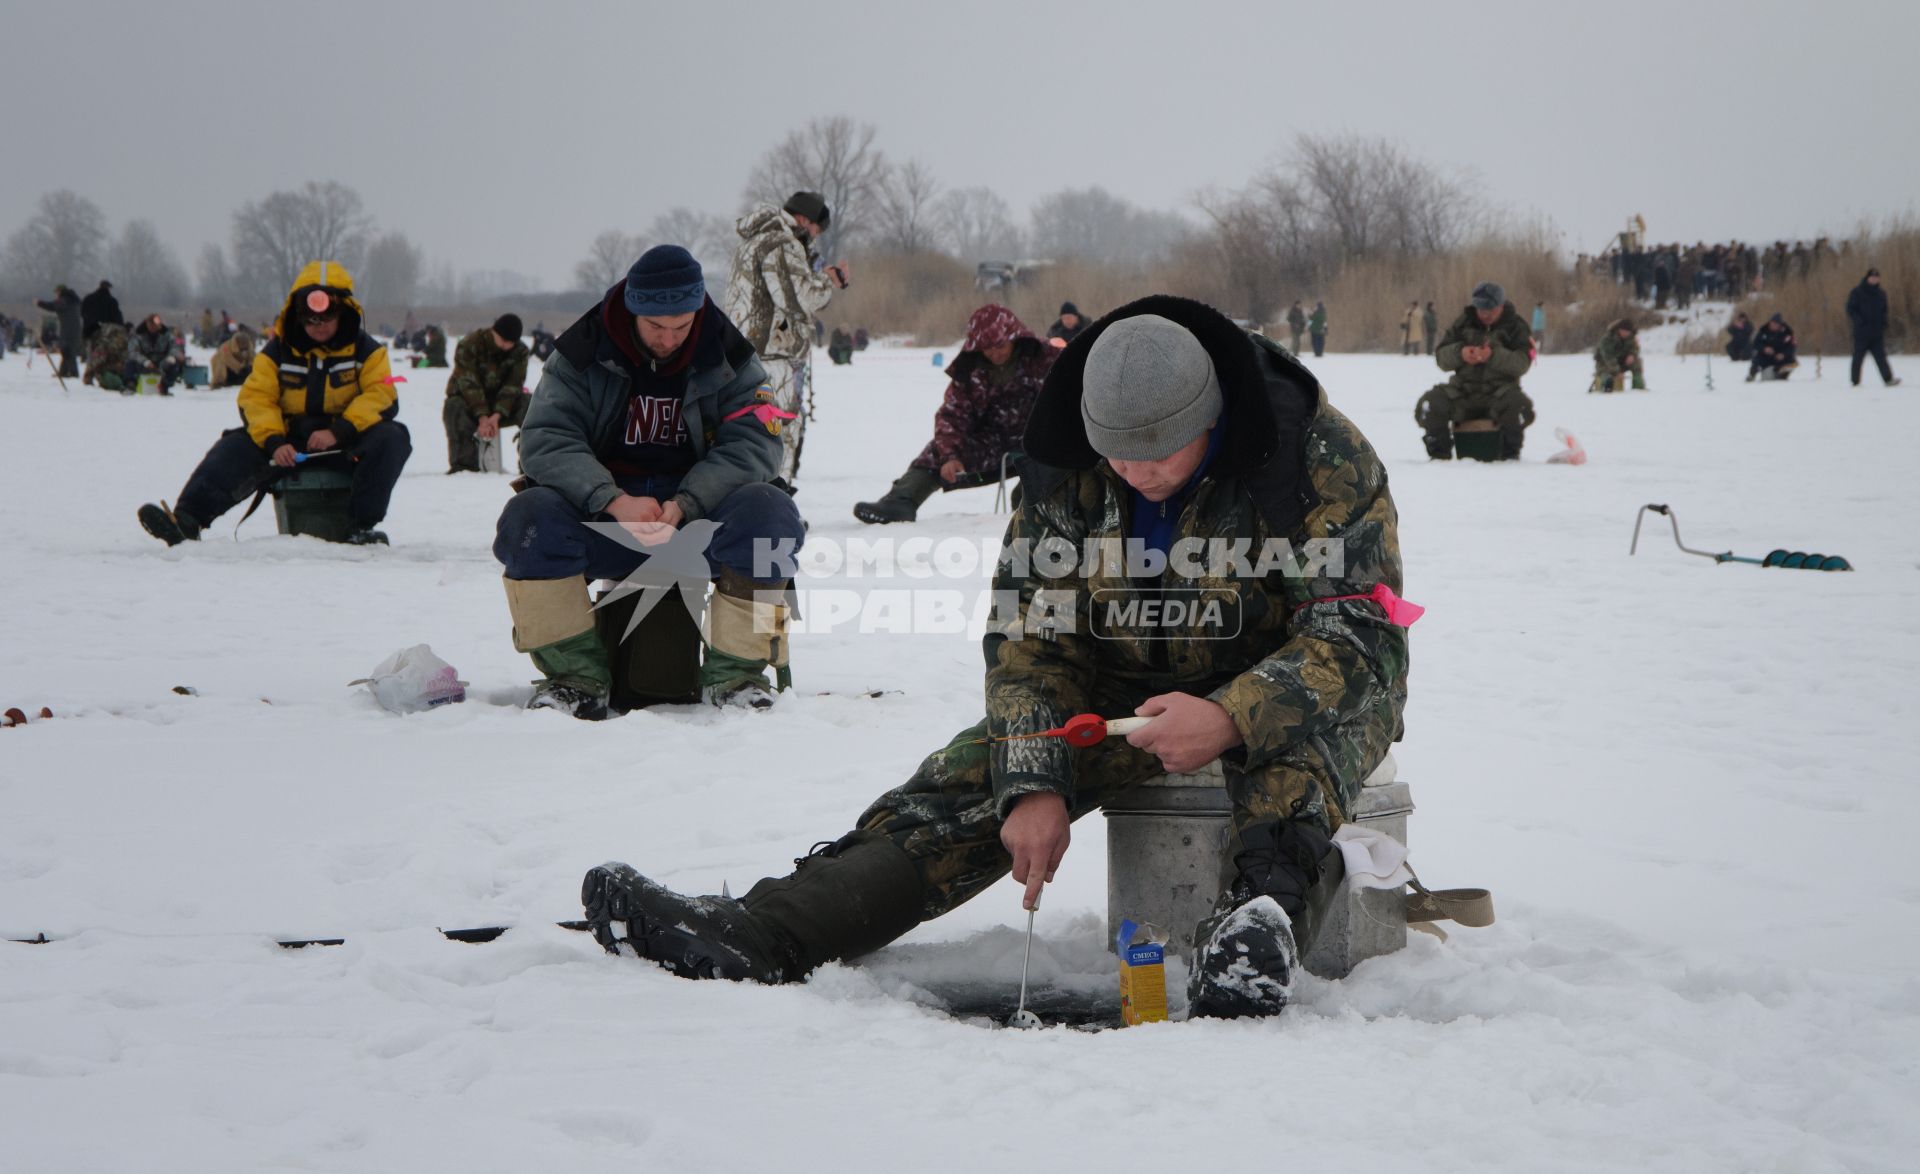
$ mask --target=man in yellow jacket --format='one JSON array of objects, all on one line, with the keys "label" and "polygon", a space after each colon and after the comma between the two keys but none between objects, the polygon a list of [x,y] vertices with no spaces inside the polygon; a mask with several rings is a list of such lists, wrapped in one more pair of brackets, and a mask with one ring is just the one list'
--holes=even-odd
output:
[{"label": "man in yellow jacket", "polygon": [[349,543],[385,543],[388,539],[375,528],[386,514],[392,490],[411,451],[409,431],[396,419],[397,397],[385,347],[363,329],[363,315],[347,271],[335,262],[309,262],[295,281],[279,318],[276,336],[256,353],[252,369],[237,397],[244,426],[224,432],[193,473],[171,510],[163,503],[142,505],[137,516],[147,532],[171,545],[198,538],[201,530],[268,480],[320,453],[338,453],[329,463],[352,473]]}]

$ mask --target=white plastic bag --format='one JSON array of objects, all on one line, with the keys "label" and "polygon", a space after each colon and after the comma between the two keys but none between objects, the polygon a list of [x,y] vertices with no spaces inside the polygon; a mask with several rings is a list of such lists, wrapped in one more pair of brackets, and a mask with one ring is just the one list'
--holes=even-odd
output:
[{"label": "white plastic bag", "polygon": [[392,712],[406,714],[464,701],[466,682],[458,679],[456,670],[437,656],[428,645],[420,644],[396,652],[380,663],[367,678],[351,681],[348,685],[367,685],[380,706]]}]

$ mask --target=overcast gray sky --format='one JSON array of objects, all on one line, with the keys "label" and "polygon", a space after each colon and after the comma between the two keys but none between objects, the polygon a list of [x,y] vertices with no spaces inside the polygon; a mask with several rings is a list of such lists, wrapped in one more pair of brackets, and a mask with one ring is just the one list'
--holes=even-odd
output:
[{"label": "overcast gray sky", "polygon": [[889,156],[923,158],[946,186],[992,186],[1021,215],[1046,192],[1098,184],[1145,207],[1188,209],[1198,188],[1242,184],[1301,131],[1389,136],[1432,163],[1470,166],[1503,206],[1552,218],[1570,252],[1596,248],[1634,211],[1660,240],[1799,237],[1913,209],[1920,190],[1920,5],[1908,0],[1447,3],[968,2],[604,3],[230,3],[3,2],[0,95],[12,126],[0,190],[0,235],[19,227],[42,191],[69,186],[101,204],[112,223],[152,218],[189,268],[204,241],[224,241],[235,205],[311,179],[337,179],[359,190],[382,227],[399,229],[458,270],[512,268],[561,288],[597,230],[636,230],[675,204],[734,214],[750,165],[788,130],[813,116],[844,114],[875,124]]}]

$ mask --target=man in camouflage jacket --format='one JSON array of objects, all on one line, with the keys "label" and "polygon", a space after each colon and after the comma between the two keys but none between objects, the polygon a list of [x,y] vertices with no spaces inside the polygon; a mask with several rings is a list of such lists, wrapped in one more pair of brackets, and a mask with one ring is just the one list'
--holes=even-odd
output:
[{"label": "man in camouflage jacket", "polygon": [[1501,459],[1518,459],[1524,442],[1524,431],[1536,419],[1532,402],[1518,382],[1531,367],[1531,329],[1497,283],[1483,281],[1473,289],[1469,304],[1444,333],[1434,354],[1439,368],[1452,374],[1448,382],[1436,386],[1418,400],[1414,415],[1423,430],[1429,457],[1442,460],[1452,458],[1452,427],[1461,421],[1491,418],[1501,434]]},{"label": "man in camouflage jacket", "polygon": [[[589,922],[610,950],[621,921],[635,950],[684,976],[794,981],[827,960],[868,952],[969,899],[1011,871],[1031,906],[1066,854],[1069,824],[1135,782],[1221,761],[1234,811],[1217,912],[1198,927],[1189,1002],[1196,1014],[1271,1014],[1284,1004],[1287,978],[1312,934],[1322,877],[1337,879],[1328,840],[1401,730],[1409,654],[1392,593],[1401,583],[1396,514],[1383,465],[1367,441],[1290,353],[1199,303],[1160,295],[1119,308],[1066,348],[1049,376],[1026,431],[1026,452],[1038,461],[1008,531],[996,583],[996,612],[985,641],[987,716],[927,758],[905,784],[879,798],[843,838],[803,859],[790,877],[761,881],[742,899],[680,897],[618,863],[590,870],[582,892]],[[1079,750],[1049,737],[983,742],[1051,729],[1079,712],[1153,717],[1144,729]],[[1159,614],[1129,606],[1178,594],[1220,605]],[[1047,545],[1076,552],[1071,570],[1021,556]]]},{"label": "man in camouflage jacket", "polygon": [[111,324],[98,328],[87,342],[87,360],[83,382],[110,391],[133,391],[126,381],[130,340],[128,330],[124,325]]},{"label": "man in camouflage jacket", "polygon": [[796,416],[786,435],[780,475],[791,482],[797,471],[798,441],[803,432],[808,387],[804,386],[817,315],[828,303],[835,289],[847,287],[848,271],[844,263],[816,267],[812,246],[831,221],[830,209],[817,193],[803,191],[794,193],[781,209],[764,203],[735,223],[741,243],[734,252],[724,312],[753,346],[775,392],[775,404]]},{"label": "man in camouflage jacket", "polygon": [[[185,343],[179,334],[165,324],[161,315],[155,312],[143,320],[129,338],[129,347],[122,376],[128,388],[134,388],[142,375],[153,374],[159,377],[158,392],[162,395],[171,395],[171,387],[184,370],[186,363]],[[102,326],[102,333],[110,327]]]},{"label": "man in camouflage jacket", "polygon": [[1610,325],[1594,350],[1595,374],[1590,391],[1609,392],[1623,390],[1626,381],[1630,376],[1632,388],[1645,391],[1644,369],[1641,358],[1636,326],[1630,318],[1621,318]]},{"label": "man in camouflage jacket", "polygon": [[443,421],[448,441],[449,473],[480,470],[478,439],[498,439],[503,428],[522,426],[532,397],[525,387],[529,349],[521,340],[522,324],[517,314],[502,314],[491,327],[473,331],[458,343],[443,409]]},{"label": "man in camouflage jacket", "polygon": [[933,438],[880,500],[855,504],[854,515],[865,523],[910,522],[917,518],[917,509],[935,492],[998,482],[1003,458],[1018,451],[1031,407],[1060,350],[1042,343],[1010,310],[997,304],[987,304],[971,314],[962,351],[945,373],[951,381],[935,417]]}]

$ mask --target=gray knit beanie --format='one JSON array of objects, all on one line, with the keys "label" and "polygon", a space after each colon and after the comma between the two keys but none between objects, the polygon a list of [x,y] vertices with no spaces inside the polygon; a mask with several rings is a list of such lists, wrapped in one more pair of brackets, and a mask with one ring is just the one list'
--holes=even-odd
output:
[{"label": "gray knit beanie", "polygon": [[1213,363],[1196,336],[1165,317],[1141,314],[1114,322],[1095,340],[1086,357],[1080,406],[1089,444],[1106,459],[1152,461],[1165,459],[1202,435],[1222,413],[1223,398]]}]

